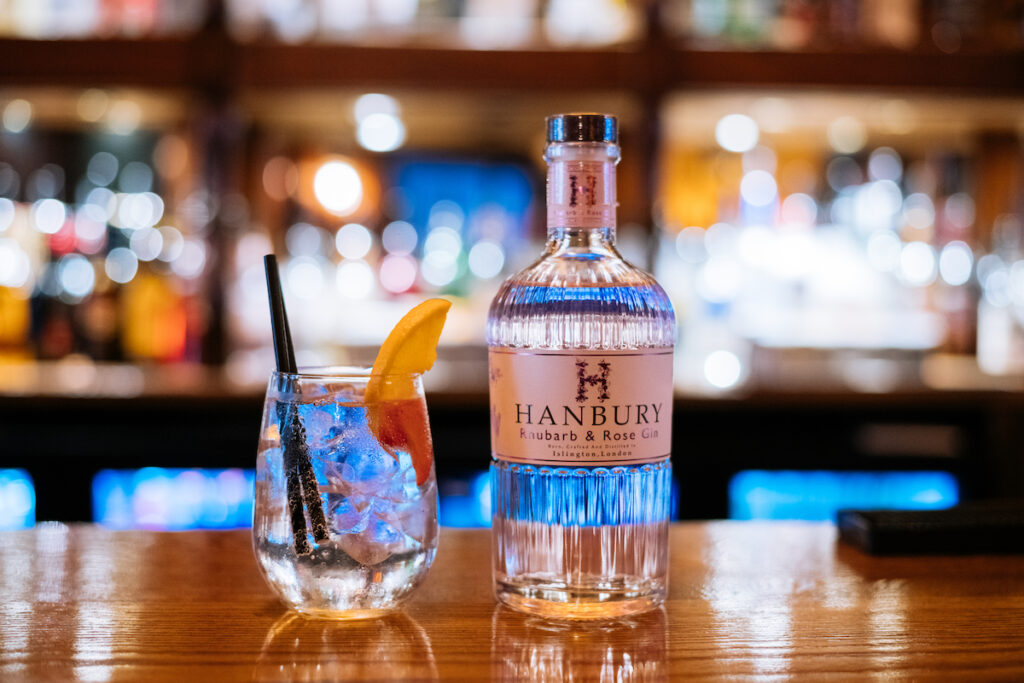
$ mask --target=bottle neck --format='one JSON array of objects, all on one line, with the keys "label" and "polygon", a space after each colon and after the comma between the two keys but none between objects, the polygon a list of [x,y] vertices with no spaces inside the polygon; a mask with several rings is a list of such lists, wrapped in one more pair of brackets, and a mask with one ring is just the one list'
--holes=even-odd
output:
[{"label": "bottle neck", "polygon": [[547,189],[547,224],[549,241],[570,242],[572,246],[584,246],[596,242],[608,245],[614,244],[616,224],[616,187],[615,166],[620,158],[618,145],[606,143],[550,143],[546,149],[545,158],[548,162]]}]

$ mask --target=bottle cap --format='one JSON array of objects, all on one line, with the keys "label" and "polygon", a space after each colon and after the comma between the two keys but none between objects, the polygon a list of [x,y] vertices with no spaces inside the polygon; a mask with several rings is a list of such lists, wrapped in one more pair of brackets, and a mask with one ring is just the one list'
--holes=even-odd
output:
[{"label": "bottle cap", "polygon": [[615,116],[595,113],[572,113],[549,116],[546,120],[547,142],[598,142],[617,144],[617,120]]}]

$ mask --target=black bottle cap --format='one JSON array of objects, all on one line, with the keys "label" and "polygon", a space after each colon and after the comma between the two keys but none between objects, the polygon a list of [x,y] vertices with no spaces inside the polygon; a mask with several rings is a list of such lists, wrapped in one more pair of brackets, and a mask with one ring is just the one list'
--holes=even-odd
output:
[{"label": "black bottle cap", "polygon": [[546,120],[547,142],[593,142],[617,144],[617,120],[615,116],[595,113],[572,113],[549,116]]}]

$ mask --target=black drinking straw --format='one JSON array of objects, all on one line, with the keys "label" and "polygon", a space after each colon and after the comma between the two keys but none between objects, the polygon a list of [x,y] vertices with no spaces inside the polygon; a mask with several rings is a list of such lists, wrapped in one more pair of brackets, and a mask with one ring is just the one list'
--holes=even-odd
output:
[{"label": "black drinking straw", "polygon": [[[307,448],[305,430],[294,402],[279,402],[277,406],[281,439],[283,445],[287,498],[296,553],[302,555],[307,554],[311,551],[306,534],[306,522],[303,510],[303,498],[308,510],[315,540],[320,541],[326,540],[328,535],[315,475]],[[264,258],[271,313],[272,328],[276,362],[279,373],[295,374],[297,369],[276,258],[272,253]],[[291,390],[291,380],[283,379],[279,391]]]}]

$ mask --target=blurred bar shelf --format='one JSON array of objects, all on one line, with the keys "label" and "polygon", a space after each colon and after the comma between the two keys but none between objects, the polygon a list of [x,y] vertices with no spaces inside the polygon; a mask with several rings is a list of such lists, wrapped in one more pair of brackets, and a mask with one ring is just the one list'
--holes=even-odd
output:
[{"label": "blurred bar shelf", "polygon": [[[728,483],[740,471],[761,469],[811,471],[943,471],[958,478],[962,500],[1024,496],[1024,394],[1018,387],[950,382],[945,389],[900,386],[887,393],[853,392],[823,383],[818,391],[777,387],[755,389],[747,393],[716,396],[677,393],[673,429],[674,474],[683,490],[678,511],[682,519],[722,518],[728,515]],[[193,366],[138,367],[125,365],[55,363],[36,366],[33,377],[17,382],[5,368],[0,388],[0,468],[24,467],[36,482],[38,519],[89,520],[90,503],[88,482],[101,469],[174,468],[249,468],[256,450],[262,402],[262,386],[235,384],[223,370]],[[485,469],[489,450],[489,425],[486,389],[456,382],[462,368],[427,394],[439,476],[456,476]]]},{"label": "blurred bar shelf", "polygon": [[483,50],[410,47],[374,47],[321,43],[294,45],[270,42],[238,43],[219,33],[206,32],[187,39],[37,41],[20,39],[0,39],[0,80],[8,86],[139,86],[188,89],[220,85],[259,89],[378,86],[422,88],[504,90],[622,90],[656,95],[679,89],[719,86],[767,87],[848,86],[1015,94],[1024,92],[1024,53],[943,53],[865,50],[814,52],[692,50],[652,41],[637,47],[577,50]]}]

